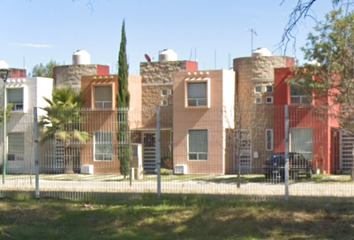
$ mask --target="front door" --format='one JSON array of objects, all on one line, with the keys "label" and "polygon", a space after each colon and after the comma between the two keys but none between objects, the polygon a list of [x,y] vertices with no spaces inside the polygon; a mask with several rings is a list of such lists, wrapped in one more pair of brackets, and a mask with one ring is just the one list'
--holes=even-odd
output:
[{"label": "front door", "polygon": [[143,159],[144,171],[149,172],[154,172],[156,168],[156,133],[143,133],[143,148],[144,146],[143,153]]}]

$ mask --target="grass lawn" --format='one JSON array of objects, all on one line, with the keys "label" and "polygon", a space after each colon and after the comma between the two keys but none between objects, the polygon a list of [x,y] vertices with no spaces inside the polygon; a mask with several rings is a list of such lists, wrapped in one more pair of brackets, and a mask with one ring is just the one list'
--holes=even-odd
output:
[{"label": "grass lawn", "polygon": [[231,199],[215,199],[190,196],[186,197],[166,196],[163,200],[157,201],[155,196],[144,195],[140,198],[132,200],[126,199],[113,202],[81,202],[53,199],[43,199],[39,200],[27,199],[0,199],[0,239],[133,239],[182,239],[186,240],[193,239],[213,240],[218,239],[245,239],[249,240],[268,239],[354,239],[354,203],[347,200],[330,200],[326,201],[313,199],[309,200],[282,202],[263,201],[259,202]]}]

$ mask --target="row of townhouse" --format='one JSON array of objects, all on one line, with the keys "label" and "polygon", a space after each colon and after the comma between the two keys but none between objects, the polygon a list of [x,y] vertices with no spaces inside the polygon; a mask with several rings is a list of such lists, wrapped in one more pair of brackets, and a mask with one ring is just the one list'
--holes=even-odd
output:
[{"label": "row of townhouse", "polygon": [[[284,130],[285,116],[285,105],[289,105],[290,127],[290,151],[302,153],[320,172],[335,173],[349,171],[353,165],[353,139],[341,133],[338,122],[325,115],[319,116],[315,114],[316,99],[309,100],[305,95],[291,86],[287,80],[293,78],[291,68],[295,66],[295,58],[273,55],[265,48],[255,50],[251,57],[237,58],[233,60],[233,69],[217,70],[198,70],[198,62],[177,60],[177,54],[170,50],[162,51],[158,62],[149,61],[140,63],[140,76],[129,75],[129,90],[131,97],[129,112],[129,125],[132,132],[132,142],[142,146],[142,161],[144,172],[154,171],[156,167],[156,107],[160,106],[162,115],[161,128],[161,158],[164,167],[174,169],[176,173],[195,174],[234,174],[240,166],[243,173],[261,173],[263,164],[266,158],[275,153],[285,152],[285,134]],[[83,93],[85,108],[91,110],[83,112],[86,120],[83,129],[93,135],[89,143],[81,147],[75,154],[75,171],[80,173],[85,166],[95,173],[119,173],[119,143],[116,136],[118,125],[117,102],[118,76],[109,74],[109,66],[91,64],[84,50],[74,53],[72,65],[54,67],[54,79],[42,78],[11,77],[6,86],[8,103],[12,103],[16,106],[9,121],[8,136],[8,173],[21,173],[32,171],[33,147],[30,143],[33,138],[33,128],[30,112],[33,107],[44,107],[46,103],[42,97],[49,98],[53,88],[71,87]],[[41,172],[60,172],[63,168],[63,147],[54,141],[42,147],[40,151]],[[39,111],[38,116],[44,115],[44,111]]]}]

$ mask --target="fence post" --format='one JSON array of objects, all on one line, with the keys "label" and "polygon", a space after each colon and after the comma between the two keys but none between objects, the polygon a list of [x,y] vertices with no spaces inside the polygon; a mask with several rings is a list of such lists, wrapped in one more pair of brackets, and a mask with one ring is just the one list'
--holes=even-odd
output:
[{"label": "fence post", "polygon": [[161,159],[160,136],[161,127],[160,118],[160,106],[158,106],[157,109],[157,118],[156,135],[157,139],[156,146],[156,158],[157,176],[157,196],[159,200],[161,196]]},{"label": "fence post", "polygon": [[38,122],[37,111],[37,107],[34,107],[33,109],[34,127],[33,125],[34,133],[34,152],[35,170],[35,198],[38,199],[39,199],[39,170],[38,151]]},{"label": "fence post", "polygon": [[285,157],[284,155],[285,161],[285,167],[284,172],[285,177],[285,200],[289,200],[289,106],[287,105],[285,105]]}]

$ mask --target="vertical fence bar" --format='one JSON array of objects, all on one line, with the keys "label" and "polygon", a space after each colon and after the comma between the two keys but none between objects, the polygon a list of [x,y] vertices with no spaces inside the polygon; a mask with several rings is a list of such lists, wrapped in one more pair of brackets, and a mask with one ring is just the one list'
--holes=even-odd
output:
[{"label": "vertical fence bar", "polygon": [[159,200],[161,196],[161,157],[161,141],[160,137],[161,131],[160,112],[160,106],[158,106],[157,109],[157,122],[156,131],[157,131],[156,135],[157,139],[156,148],[156,158],[157,176],[157,194]]},{"label": "vertical fence bar", "polygon": [[4,81],[3,90],[3,169],[2,178],[2,182],[4,185],[6,180],[7,166],[7,128],[6,109],[7,105],[6,92],[6,81]]},{"label": "vertical fence bar", "polygon": [[38,199],[39,199],[39,170],[38,151],[38,128],[37,130],[38,125],[37,108],[38,107],[34,107],[33,112],[33,117],[34,123],[33,121],[34,127],[33,125],[34,133],[34,152],[35,170],[35,198]]},{"label": "vertical fence bar", "polygon": [[285,174],[284,172],[285,178],[285,200],[289,200],[289,106],[287,105],[285,105],[285,157],[285,170],[284,168]]}]

